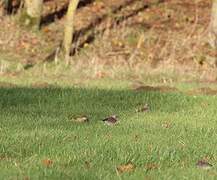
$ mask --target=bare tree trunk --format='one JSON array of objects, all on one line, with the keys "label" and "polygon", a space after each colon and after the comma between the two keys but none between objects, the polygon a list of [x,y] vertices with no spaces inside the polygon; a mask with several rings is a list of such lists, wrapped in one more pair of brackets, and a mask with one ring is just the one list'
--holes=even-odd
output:
[{"label": "bare tree trunk", "polygon": [[211,15],[210,32],[210,40],[209,42],[212,47],[216,49],[217,49],[217,0],[213,0],[212,10]]},{"label": "bare tree trunk", "polygon": [[74,30],[74,18],[75,12],[77,8],[79,1],[80,0],[71,0],[68,7],[65,23],[64,32],[63,47],[65,58],[65,60],[67,64],[69,63],[70,53],[71,46],[73,38]]},{"label": "bare tree trunk", "polygon": [[24,7],[23,11],[21,12],[20,19],[20,23],[26,27],[31,29],[34,30],[39,30],[40,27],[41,17],[43,6],[43,0],[25,0]]},{"label": "bare tree trunk", "polygon": [[0,0],[0,5],[1,9],[0,12],[1,10],[0,14],[4,15],[9,14],[13,13],[12,12],[12,0]]}]

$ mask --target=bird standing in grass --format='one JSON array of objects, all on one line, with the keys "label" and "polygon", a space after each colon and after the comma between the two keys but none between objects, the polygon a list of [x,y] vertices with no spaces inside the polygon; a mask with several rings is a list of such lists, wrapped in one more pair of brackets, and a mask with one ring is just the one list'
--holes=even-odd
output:
[{"label": "bird standing in grass", "polygon": [[207,170],[212,168],[213,166],[213,165],[203,160],[199,160],[196,164],[197,167],[203,169]]},{"label": "bird standing in grass", "polygon": [[136,108],[136,112],[148,112],[150,109],[148,104],[145,104],[141,106],[137,109]]},{"label": "bird standing in grass", "polygon": [[103,118],[103,122],[107,125],[112,126],[116,124],[117,124],[118,120],[116,115],[113,115],[111,116],[104,119]]},{"label": "bird standing in grass", "polygon": [[85,115],[77,115],[72,117],[71,116],[70,121],[72,121],[78,123],[82,123],[89,122],[89,118]]}]

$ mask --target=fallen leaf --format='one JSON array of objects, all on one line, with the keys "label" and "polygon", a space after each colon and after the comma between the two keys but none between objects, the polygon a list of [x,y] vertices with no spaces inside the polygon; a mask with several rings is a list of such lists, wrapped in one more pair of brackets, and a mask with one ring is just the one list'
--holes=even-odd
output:
[{"label": "fallen leaf", "polygon": [[85,42],[84,47],[89,47],[89,45],[90,44],[86,43]]},{"label": "fallen leaf", "polygon": [[150,170],[158,169],[159,167],[159,165],[154,163],[148,163],[145,165],[145,169],[149,171]]},{"label": "fallen leaf", "polygon": [[112,135],[108,133],[109,134],[105,134],[105,138],[110,139],[112,138]]},{"label": "fallen leaf", "polygon": [[128,163],[128,164],[121,165],[117,167],[117,169],[118,173],[131,172],[135,169],[135,167],[132,163]]},{"label": "fallen leaf", "polygon": [[47,33],[51,32],[51,29],[50,29],[46,27],[41,30],[45,33]]},{"label": "fallen leaf", "polygon": [[162,127],[167,129],[172,127],[172,124],[168,122],[166,122],[162,124]]},{"label": "fallen leaf", "polygon": [[95,74],[96,78],[105,78],[107,75],[107,73],[102,71],[100,71],[96,72],[96,76]]},{"label": "fallen leaf", "polygon": [[43,159],[42,162],[43,165],[47,167],[49,167],[53,165],[53,161],[49,159]]}]

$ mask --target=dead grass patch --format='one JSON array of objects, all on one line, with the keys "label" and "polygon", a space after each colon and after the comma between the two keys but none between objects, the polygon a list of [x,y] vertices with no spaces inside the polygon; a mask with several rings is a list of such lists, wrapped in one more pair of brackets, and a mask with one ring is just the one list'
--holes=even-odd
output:
[{"label": "dead grass patch", "polygon": [[165,92],[179,92],[179,90],[177,88],[168,86],[155,86],[141,85],[142,86],[137,86],[132,88],[133,90],[138,91],[150,91]]},{"label": "dead grass patch", "polygon": [[213,89],[208,87],[201,87],[203,88],[199,88],[191,90],[186,93],[189,95],[217,95],[217,89]]},{"label": "dead grass patch", "polygon": [[6,88],[17,87],[17,85],[7,82],[0,82],[0,88]]}]

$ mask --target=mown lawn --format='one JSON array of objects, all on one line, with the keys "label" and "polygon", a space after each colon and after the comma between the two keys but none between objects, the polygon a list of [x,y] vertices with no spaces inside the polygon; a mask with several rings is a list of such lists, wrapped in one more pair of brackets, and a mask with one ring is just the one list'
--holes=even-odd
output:
[{"label": "mown lawn", "polygon": [[[109,180],[118,179],[172,179],[217,179],[217,174],[217,96],[189,96],[179,93],[137,92],[130,90],[126,90],[83,88],[17,88],[0,88],[0,179],[86,179],[90,180],[105,179]],[[102,119],[113,114],[118,115],[120,121],[118,125],[111,127],[103,124]],[[77,123],[70,121],[69,116],[84,114],[90,118],[90,123]],[[204,159],[213,165],[212,169],[206,170],[196,167],[197,160]],[[135,109],[141,104],[149,103],[150,111],[137,113]],[[122,172],[118,171],[119,167],[125,168]],[[129,165],[128,169],[123,165]]]}]

